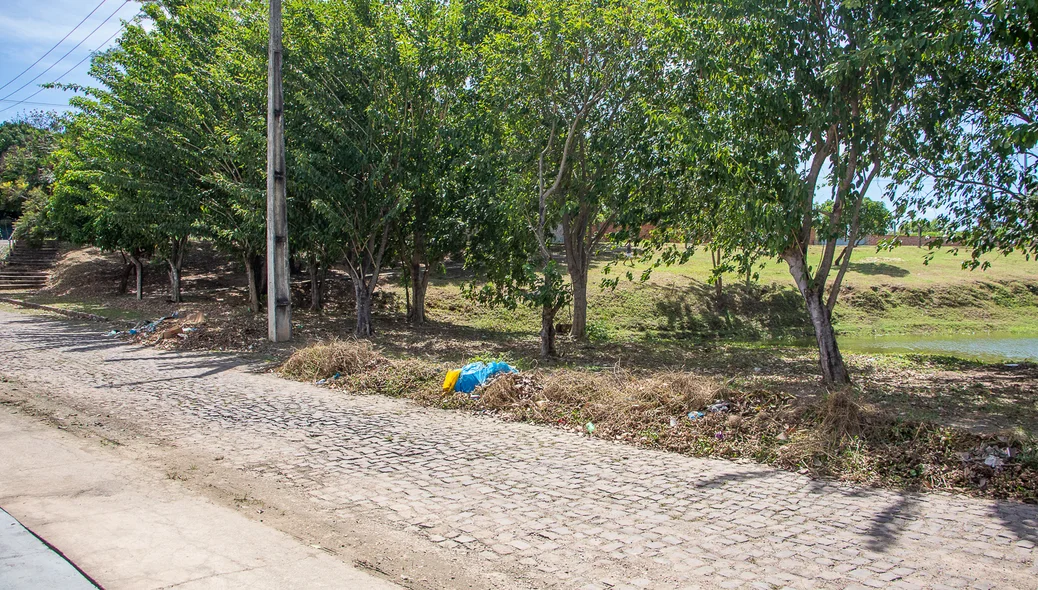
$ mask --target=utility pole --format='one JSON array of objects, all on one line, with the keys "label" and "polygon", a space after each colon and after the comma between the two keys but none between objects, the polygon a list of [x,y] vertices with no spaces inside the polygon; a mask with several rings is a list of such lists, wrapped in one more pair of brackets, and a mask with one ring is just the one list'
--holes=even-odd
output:
[{"label": "utility pole", "polygon": [[269,9],[268,96],[267,141],[267,278],[268,338],[274,342],[283,342],[291,339],[291,297],[289,281],[286,175],[282,78],[282,33],[281,0],[270,0]]}]

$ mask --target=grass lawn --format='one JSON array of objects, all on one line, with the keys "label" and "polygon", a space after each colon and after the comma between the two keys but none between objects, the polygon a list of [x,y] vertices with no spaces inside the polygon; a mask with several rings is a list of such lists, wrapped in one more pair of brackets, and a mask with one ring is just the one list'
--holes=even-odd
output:
[{"label": "grass lawn", "polygon": [[[936,253],[929,264],[924,264],[925,249],[906,247],[877,254],[874,248],[859,248],[854,255],[835,314],[836,329],[843,335],[997,333],[1038,334],[1038,264],[1019,255],[993,257],[991,269],[970,271],[961,269],[962,257],[947,251]],[[802,300],[783,261],[765,262],[758,281],[748,290],[739,276],[725,276],[724,301],[714,301],[713,286],[706,283],[710,275],[710,257],[697,254],[685,265],[655,268],[647,282],[637,280],[649,265],[615,266],[606,274],[607,260],[601,259],[594,264],[589,279],[589,329],[593,341],[633,341],[689,339],[767,340],[797,340],[811,337]],[[464,279],[454,276],[433,278],[428,300],[430,318],[478,329],[507,333],[530,333],[539,330],[539,313],[529,309],[507,310],[483,308],[461,296],[460,285]],[[603,279],[630,271],[635,281],[622,279],[616,289],[600,287]],[[402,301],[403,289],[389,284],[385,292]],[[561,312],[559,322],[569,321],[567,311]]]}]

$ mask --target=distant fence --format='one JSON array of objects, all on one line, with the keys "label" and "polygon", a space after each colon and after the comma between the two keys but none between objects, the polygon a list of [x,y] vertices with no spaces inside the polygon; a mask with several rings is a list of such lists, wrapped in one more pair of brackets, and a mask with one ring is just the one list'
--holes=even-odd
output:
[{"label": "distant fence", "polygon": [[[902,246],[926,247],[932,242],[940,239],[935,237],[914,235],[912,236],[887,234],[885,235],[871,235],[860,237],[856,243],[857,246],[877,246],[882,242],[889,242],[894,240],[898,240]],[[812,245],[824,244],[826,242],[818,240],[814,230],[812,230],[811,241]],[[943,242],[943,246],[955,247],[962,245],[957,242]],[[847,245],[848,239],[838,239],[836,243],[841,246]]]},{"label": "distant fence", "polygon": [[[864,237],[864,245],[875,246],[884,241],[899,240],[902,246],[911,246],[922,247],[927,246],[932,242],[941,239],[928,236],[921,236],[916,235],[912,236],[898,235],[872,235]],[[954,247],[962,244],[948,241],[941,245]]]}]

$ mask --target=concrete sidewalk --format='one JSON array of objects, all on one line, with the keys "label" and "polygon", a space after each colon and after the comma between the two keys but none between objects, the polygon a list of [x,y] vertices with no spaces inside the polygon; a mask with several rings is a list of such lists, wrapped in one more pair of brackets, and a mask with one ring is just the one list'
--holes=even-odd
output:
[{"label": "concrete sidewalk", "polygon": [[[318,549],[309,547],[282,533],[192,493],[169,478],[127,460],[93,441],[76,438],[5,407],[0,410],[0,506],[60,551],[106,590],[167,588],[325,588],[390,589],[398,586],[353,568]],[[0,513],[0,589],[53,588],[90,590],[94,587],[70,565],[4,513]]]},{"label": "concrete sidewalk", "polygon": [[60,588],[66,590],[96,590],[96,586],[62,556],[29,531],[0,507],[0,590],[27,590],[39,588]]}]

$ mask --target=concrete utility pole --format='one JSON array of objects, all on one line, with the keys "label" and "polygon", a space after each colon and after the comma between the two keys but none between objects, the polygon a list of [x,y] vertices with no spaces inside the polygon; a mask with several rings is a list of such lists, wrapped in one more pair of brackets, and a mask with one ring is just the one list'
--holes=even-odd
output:
[{"label": "concrete utility pole", "polygon": [[291,306],[289,258],[286,189],[286,177],[282,77],[282,33],[281,0],[270,0],[269,14],[268,93],[267,161],[267,278],[268,338],[274,342],[283,342],[291,339]]}]

